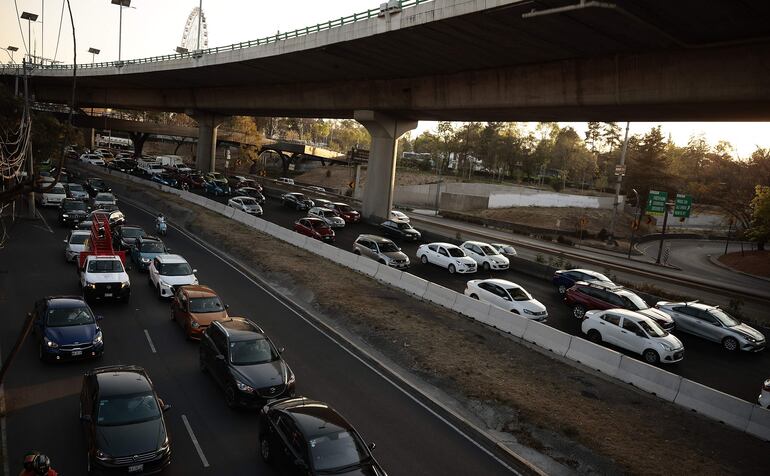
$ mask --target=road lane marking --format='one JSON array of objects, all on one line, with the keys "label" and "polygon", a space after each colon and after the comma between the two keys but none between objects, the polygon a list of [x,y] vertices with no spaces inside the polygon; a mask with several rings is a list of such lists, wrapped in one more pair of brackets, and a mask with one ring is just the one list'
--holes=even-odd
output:
[{"label": "road lane marking", "polygon": [[189,435],[196,450],[200,458],[204,468],[209,467],[209,464],[195,435],[192,429],[186,416],[184,413],[181,417]]},{"label": "road lane marking", "polygon": [[144,329],[144,333],[151,349],[152,353],[156,353],[156,349],[151,338],[147,329]]},{"label": "road lane marking", "polygon": [[[305,317],[294,308],[288,305],[286,301],[310,314],[305,308],[286,296],[280,296],[272,291],[267,284],[263,285],[224,258],[202,240],[182,229],[173,225],[167,220],[169,228],[174,229],[204,250],[235,271],[282,305],[336,345],[414,402],[480,450],[511,472],[517,475],[522,474],[463,431],[456,425],[445,418],[399,385],[393,380],[348,348],[342,345],[328,333],[311,320]],[[155,214],[129,200],[123,199],[124,202],[149,215],[155,216]],[[368,353],[340,335],[339,337],[365,355],[369,356]],[[462,420],[465,420],[438,402],[433,403]],[[422,394],[420,390],[414,387],[407,381],[399,377],[405,385]],[[188,430],[194,439],[194,436],[188,426]],[[239,262],[235,258],[231,258],[234,262]],[[202,451],[198,452],[203,459]],[[394,371],[393,376],[398,376]]]},{"label": "road lane marking", "polygon": [[41,219],[49,233],[54,233],[50,226],[49,226],[47,222],[43,216],[39,208],[36,208],[36,215]]}]

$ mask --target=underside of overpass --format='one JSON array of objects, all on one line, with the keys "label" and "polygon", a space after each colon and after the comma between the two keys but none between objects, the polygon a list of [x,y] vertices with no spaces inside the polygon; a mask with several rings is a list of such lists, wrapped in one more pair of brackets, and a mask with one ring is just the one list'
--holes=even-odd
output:
[{"label": "underside of overpass", "polygon": [[[386,16],[253,48],[156,63],[141,63],[79,71],[78,106],[189,112],[209,118],[237,114],[250,115],[342,118],[377,117],[373,122],[392,125],[390,134],[415,120],[610,121],[770,120],[770,2],[763,0],[625,0],[603,1],[567,0],[436,0]],[[38,100],[67,103],[70,96],[71,70],[34,70],[31,83]],[[378,170],[382,154],[394,148],[373,146],[370,167]],[[389,201],[374,206],[373,216],[386,216]],[[215,121],[210,121],[204,129],[216,135]]]}]

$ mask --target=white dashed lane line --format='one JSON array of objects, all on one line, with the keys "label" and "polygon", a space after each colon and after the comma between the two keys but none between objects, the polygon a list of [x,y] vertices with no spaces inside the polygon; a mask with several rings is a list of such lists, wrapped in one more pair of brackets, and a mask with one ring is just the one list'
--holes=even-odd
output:
[{"label": "white dashed lane line", "polygon": [[149,345],[152,352],[152,353],[156,353],[156,349],[153,342],[147,329],[145,329],[144,332],[145,335]]},{"label": "white dashed lane line", "polygon": [[186,416],[184,413],[181,417],[189,435],[196,450],[201,460],[202,464],[204,468],[209,467],[209,464],[197,439]]}]

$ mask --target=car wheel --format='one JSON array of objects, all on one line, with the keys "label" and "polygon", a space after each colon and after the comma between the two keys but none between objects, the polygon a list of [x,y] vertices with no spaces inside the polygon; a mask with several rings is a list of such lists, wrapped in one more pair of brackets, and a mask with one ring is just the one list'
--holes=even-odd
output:
[{"label": "car wheel", "polygon": [[651,364],[649,365],[654,365],[658,363],[660,359],[659,355],[656,351],[651,349],[648,349],[643,352],[643,357],[646,363]]},{"label": "car wheel", "polygon": [[585,307],[581,305],[575,305],[573,308],[573,316],[578,319],[583,319],[585,315],[586,311]]},{"label": "car wheel", "polygon": [[236,390],[232,385],[228,385],[225,390],[225,401],[228,407],[234,410],[237,406]]},{"label": "car wheel", "polygon": [[426,255],[422,255],[420,259],[421,263],[424,264],[428,264],[428,259]]},{"label": "car wheel", "polygon": [[475,294],[471,294],[470,296],[472,299],[479,300],[478,296]]},{"label": "car wheel", "polygon": [[566,292],[566,286],[562,284],[558,286],[558,293],[562,295],[564,295]]},{"label": "car wheel", "polygon": [[484,272],[489,272],[491,268],[490,264],[488,262],[484,262],[482,265],[482,268]]},{"label": "car wheel", "polygon": [[602,343],[602,339],[601,335],[597,330],[593,329],[592,329],[587,333],[588,340],[596,344],[600,344]]},{"label": "car wheel", "polygon": [[450,274],[455,274],[456,270],[455,266],[452,264],[451,263],[448,267],[448,270]]},{"label": "car wheel", "polygon": [[260,453],[262,458],[265,463],[272,465],[273,462],[272,447],[269,437],[260,436]]},{"label": "car wheel", "polygon": [[738,350],[739,346],[738,342],[735,338],[731,337],[726,337],[722,342],[723,348],[728,351],[732,352]]}]

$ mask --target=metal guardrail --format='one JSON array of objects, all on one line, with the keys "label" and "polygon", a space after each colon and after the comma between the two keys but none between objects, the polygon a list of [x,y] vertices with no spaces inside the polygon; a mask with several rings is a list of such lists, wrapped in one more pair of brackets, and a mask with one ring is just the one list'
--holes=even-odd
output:
[{"label": "metal guardrail", "polygon": [[[311,26],[252,40],[228,45],[186,52],[136,59],[107,62],[77,64],[78,69],[89,69],[109,67],[120,67],[131,64],[140,64],[151,63],[198,57],[209,54],[231,51],[265,45],[324,31],[360,21],[376,18],[382,14],[380,8],[376,8]],[[55,70],[71,70],[75,66],[71,64],[41,65],[28,65],[34,69]],[[433,1],[434,0],[398,0],[398,11]],[[6,68],[0,68],[0,72],[5,72]],[[16,67],[20,69],[21,65]]]}]

